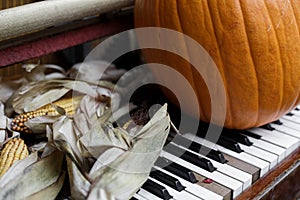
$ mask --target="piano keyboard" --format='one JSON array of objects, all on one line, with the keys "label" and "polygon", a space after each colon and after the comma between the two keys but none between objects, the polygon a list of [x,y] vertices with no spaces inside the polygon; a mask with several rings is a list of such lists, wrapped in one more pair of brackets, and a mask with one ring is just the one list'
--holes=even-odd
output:
[{"label": "piano keyboard", "polygon": [[[145,200],[166,200],[170,199],[179,200],[183,199],[196,200],[219,200],[224,199],[226,200],[235,199],[260,178],[265,175],[285,159],[289,155],[299,148],[300,144],[300,107],[297,107],[291,112],[284,116],[279,120],[264,126],[243,131],[236,131],[232,133],[228,130],[224,130],[221,137],[216,144],[206,140],[199,134],[188,133],[181,135],[173,134],[174,138],[163,149],[148,179],[138,192],[132,198],[132,200],[136,199]],[[210,153],[202,155],[200,149],[209,149]]]}]

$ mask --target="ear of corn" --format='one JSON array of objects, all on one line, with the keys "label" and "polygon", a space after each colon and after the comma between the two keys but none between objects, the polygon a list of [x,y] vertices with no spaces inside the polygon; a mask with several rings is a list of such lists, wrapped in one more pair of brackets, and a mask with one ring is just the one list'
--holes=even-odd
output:
[{"label": "ear of corn", "polygon": [[41,116],[57,116],[63,114],[58,110],[64,110],[64,114],[69,115],[73,115],[75,112],[80,102],[81,98],[79,95],[78,97],[68,98],[61,99],[51,104],[48,104],[34,111],[28,112],[23,113],[17,116],[13,119],[11,124],[12,130],[20,132],[29,133],[31,133],[31,130],[27,127],[25,126],[25,122],[33,118]]},{"label": "ear of corn", "polygon": [[22,139],[18,138],[14,138],[7,143],[1,152],[0,159],[0,177],[7,172],[10,167],[17,161],[27,157],[29,153],[26,145]]}]

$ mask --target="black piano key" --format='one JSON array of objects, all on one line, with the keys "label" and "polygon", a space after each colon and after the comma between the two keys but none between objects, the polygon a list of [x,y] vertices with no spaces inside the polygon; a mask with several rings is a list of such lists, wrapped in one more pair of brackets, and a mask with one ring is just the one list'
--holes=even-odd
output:
[{"label": "black piano key", "polygon": [[255,133],[250,132],[246,130],[242,131],[241,133],[253,138],[257,139],[261,139],[262,136]]},{"label": "black piano key", "polygon": [[[222,153],[222,152],[211,149],[208,147],[192,141],[179,135],[177,135],[173,138],[172,142],[173,142],[184,147],[189,149],[197,153],[201,153],[200,154],[212,159],[223,164],[227,162],[227,161]],[[204,152],[208,152],[208,154],[206,155],[202,153]]]},{"label": "black piano key", "polygon": [[155,195],[165,200],[169,200],[169,199],[173,198],[169,193],[166,188],[160,185],[149,179],[142,185],[142,188]]},{"label": "black piano key", "polygon": [[[217,142],[219,145],[234,151],[238,153],[244,152],[243,151],[240,146],[237,142],[231,139],[228,139],[221,136]],[[208,126],[208,124],[203,124],[203,125],[199,127],[199,129],[197,133],[197,136],[207,139],[208,138],[205,138],[207,132]],[[215,126],[217,125],[212,125]]]},{"label": "black piano key", "polygon": [[212,172],[216,170],[216,169],[211,162],[211,161],[205,158],[199,156],[190,152],[186,151],[183,149],[172,144],[168,144],[168,145],[164,147],[164,150],[178,157],[182,158],[182,159],[195,165],[210,172]]},{"label": "black piano key", "polygon": [[278,125],[282,125],[283,123],[279,120],[275,120],[277,121],[271,122]]},{"label": "black piano key", "polygon": [[254,143],[250,142],[250,141],[247,136],[243,135],[238,131],[234,130],[235,131],[227,130],[222,132],[222,136],[233,139],[234,140],[237,142],[238,142],[247,146],[250,146]]},{"label": "black piano key", "polygon": [[155,166],[157,166],[166,170],[173,174],[177,175],[177,176],[182,178],[192,183],[196,183],[198,182],[194,174],[191,170],[171,161],[167,159],[162,157],[158,157],[158,158],[155,163]]},{"label": "black piano key", "polygon": [[201,154],[200,148],[201,149],[205,152],[209,152],[208,151],[210,152],[206,155],[205,156],[214,160],[223,164],[227,162],[227,161],[224,156],[223,153],[217,150],[211,149],[198,143],[192,142],[189,148],[191,150],[197,153],[199,153]]},{"label": "black piano key", "polygon": [[272,124],[266,124],[259,127],[270,131],[272,131],[276,129],[270,125]]},{"label": "black piano key", "polygon": [[133,197],[131,197],[130,200],[139,200],[137,198]]},{"label": "black piano key", "polygon": [[150,172],[150,177],[154,178],[162,183],[163,183],[180,192],[180,191],[184,190],[185,187],[183,186],[179,180],[159,170],[155,169],[152,169],[154,170]]},{"label": "black piano key", "polygon": [[296,111],[300,111],[300,110],[297,106],[295,109]]},{"label": "black piano key", "polygon": [[285,115],[289,116],[293,116],[294,114],[290,112]]},{"label": "black piano key", "polygon": [[243,152],[243,151],[240,146],[237,142],[229,138],[222,136],[221,136],[217,142],[218,145],[219,143],[219,145],[231,150],[236,152],[239,153]]}]

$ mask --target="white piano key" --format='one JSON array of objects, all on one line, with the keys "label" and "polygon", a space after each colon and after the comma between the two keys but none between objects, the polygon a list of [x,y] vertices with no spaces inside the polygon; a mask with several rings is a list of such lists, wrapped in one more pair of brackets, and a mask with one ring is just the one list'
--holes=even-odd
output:
[{"label": "white piano key", "polygon": [[248,129],[248,131],[255,133],[262,136],[262,138],[261,139],[277,145],[282,147],[286,148],[286,154],[289,154],[295,150],[296,150],[299,145],[300,140],[294,137],[287,135],[284,134],[275,130],[271,131],[261,128],[251,128],[253,129]]},{"label": "white piano key", "polygon": [[141,196],[146,199],[151,200],[160,200],[162,199],[153,194],[141,188],[140,189],[137,194]]},{"label": "white piano key", "polygon": [[211,163],[218,169],[216,170],[224,174],[237,180],[238,180],[243,183],[243,190],[244,190],[251,186],[252,179],[252,175],[226,164],[226,163],[224,164],[220,163],[193,151],[190,150],[172,142],[172,144],[173,144],[190,152],[199,156],[199,157],[203,157],[211,161]]},{"label": "white piano key", "polygon": [[139,200],[149,200],[147,199],[142,196],[138,194],[134,194],[136,195],[132,196]]},{"label": "white piano key", "polygon": [[273,126],[276,130],[288,135],[295,137],[299,139],[300,139],[300,128],[299,130],[295,130],[289,127],[284,124],[280,125],[276,124],[272,124],[272,128]]},{"label": "white piano key", "polygon": [[210,147],[212,147],[216,150],[218,150],[231,156],[236,158],[260,168],[260,177],[261,177],[266,174],[269,170],[270,166],[270,163],[267,162],[251,155],[247,154],[243,152],[241,153],[237,153],[233,151],[227,149],[223,147],[206,140],[203,139],[190,133],[187,133],[183,135],[185,137],[191,139],[195,142],[202,144],[204,141],[206,144],[210,144]]},{"label": "white piano key", "polygon": [[241,144],[240,143],[241,148],[247,153],[254,156],[266,161],[270,163],[270,170],[278,164],[278,155],[265,151],[254,146],[248,146]]},{"label": "white piano key", "polygon": [[163,186],[167,189],[169,193],[173,198],[175,200],[180,200],[184,199],[193,200],[199,200],[199,198],[183,190],[179,192],[180,191],[177,191],[165,184],[155,179],[156,178],[149,177],[149,179],[157,183],[162,186]]},{"label": "white piano key", "polygon": [[185,192],[186,191],[196,196],[205,200],[207,200],[214,199],[219,200],[223,199],[223,197],[199,185],[191,183],[172,173],[162,168],[155,166],[153,167],[155,168],[177,179],[178,179],[185,188]]},{"label": "white piano key", "polygon": [[300,118],[298,116],[294,115],[292,116],[291,116],[286,115],[282,116],[282,118],[293,122],[299,124],[300,124]]},{"label": "white piano key", "polygon": [[263,140],[256,139],[251,137],[248,137],[249,139],[253,144],[252,146],[254,146],[261,149],[275,154],[278,155],[278,162],[281,162],[286,156],[285,154],[286,150],[285,148],[281,147],[278,146]]},{"label": "white piano key", "polygon": [[166,158],[174,162],[176,162],[180,163],[184,166],[192,170],[201,175],[211,179],[233,190],[233,198],[237,197],[240,193],[241,194],[243,187],[243,183],[225,175],[217,171],[211,172],[209,172],[188,162],[169,153],[165,151],[161,151],[161,156]]},{"label": "white piano key", "polygon": [[300,135],[300,124],[294,122],[283,118],[280,119],[280,120],[283,124],[283,125],[293,129],[299,132]]},{"label": "white piano key", "polygon": [[300,111],[294,110],[293,109],[290,113],[294,114],[294,115],[300,119]]}]

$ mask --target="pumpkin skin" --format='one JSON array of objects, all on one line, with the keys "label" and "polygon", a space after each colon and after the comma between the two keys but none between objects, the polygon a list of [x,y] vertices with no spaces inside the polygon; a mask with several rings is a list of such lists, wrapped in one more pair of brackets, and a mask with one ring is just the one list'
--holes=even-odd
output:
[{"label": "pumpkin skin", "polygon": [[[300,103],[300,37],[299,33],[300,21],[300,1],[296,0],[285,1],[280,0],[168,0],[135,0],[135,27],[160,27],[172,29],[186,34],[198,42],[211,56],[218,68],[223,79],[226,95],[226,115],[224,127],[234,129],[244,129],[259,126],[276,120]],[[150,50],[143,50],[143,54],[147,62],[165,64],[181,72],[189,82],[195,91],[199,102],[200,116],[201,120],[209,122],[211,118],[210,98],[204,82],[200,75],[196,73],[192,66],[186,61],[166,52]],[[184,111],[194,116],[194,105],[190,104]],[[153,71],[156,77],[162,79],[172,79],[172,77],[162,77],[159,72]],[[176,41],[181,48],[187,48],[183,41]],[[180,87],[180,83],[173,82]]]}]

